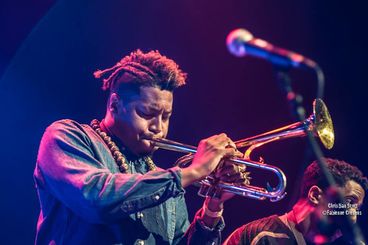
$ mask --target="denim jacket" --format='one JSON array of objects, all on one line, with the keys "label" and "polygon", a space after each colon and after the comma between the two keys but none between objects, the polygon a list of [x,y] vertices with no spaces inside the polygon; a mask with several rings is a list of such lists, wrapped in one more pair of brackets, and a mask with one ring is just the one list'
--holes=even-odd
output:
[{"label": "denim jacket", "polygon": [[146,164],[142,161],[129,162],[130,174],[120,173],[114,159],[105,143],[95,131],[87,125],[83,125],[71,120],[62,120],[54,123],[48,127],[42,138],[38,154],[34,177],[40,203],[41,210],[37,225],[36,244],[220,244],[220,233],[224,226],[222,221],[213,229],[206,228],[200,221],[200,209],[191,225],[189,222],[184,196],[184,190],[181,185],[181,169],[176,167],[166,170],[160,169],[148,172]]}]

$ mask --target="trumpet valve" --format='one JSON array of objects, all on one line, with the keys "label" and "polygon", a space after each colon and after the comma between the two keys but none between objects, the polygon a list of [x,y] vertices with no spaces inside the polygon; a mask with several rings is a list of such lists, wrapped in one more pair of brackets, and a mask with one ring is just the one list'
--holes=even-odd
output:
[{"label": "trumpet valve", "polygon": [[213,184],[210,177],[207,177],[205,180],[201,181],[201,185],[199,191],[198,190],[198,195],[204,197],[221,198],[221,195],[223,191],[223,189],[215,184],[214,182]]}]

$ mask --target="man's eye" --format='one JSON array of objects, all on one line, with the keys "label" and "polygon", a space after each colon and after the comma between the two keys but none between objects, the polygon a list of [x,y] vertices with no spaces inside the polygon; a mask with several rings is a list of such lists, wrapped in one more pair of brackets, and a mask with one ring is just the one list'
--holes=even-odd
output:
[{"label": "man's eye", "polygon": [[138,114],[142,117],[146,118],[150,118],[154,116],[149,113],[144,112],[142,111],[138,111]]},{"label": "man's eye", "polygon": [[168,121],[171,115],[164,115],[163,114],[162,119],[166,121],[167,119]]},{"label": "man's eye", "polygon": [[346,198],[345,201],[347,204],[353,204],[351,205],[356,204],[358,203],[356,199],[352,198]]}]

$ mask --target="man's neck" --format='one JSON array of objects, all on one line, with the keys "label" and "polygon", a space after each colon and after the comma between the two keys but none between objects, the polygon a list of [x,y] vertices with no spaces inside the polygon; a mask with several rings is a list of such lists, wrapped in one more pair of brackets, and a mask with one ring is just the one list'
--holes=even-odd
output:
[{"label": "man's neck", "polygon": [[129,149],[127,149],[121,140],[115,132],[114,134],[114,125],[108,116],[107,116],[101,121],[100,125],[101,129],[106,132],[117,145],[120,149],[120,150],[125,156],[128,160],[135,160],[141,157],[139,156],[138,156],[129,151]]},{"label": "man's neck", "polygon": [[114,132],[113,121],[111,117],[107,114],[106,113],[105,118],[104,117],[101,121],[101,124],[100,125],[103,130],[107,133],[112,136],[117,137],[117,136]]},{"label": "man's neck", "polygon": [[111,125],[108,124],[108,122],[106,122],[106,119],[102,119],[101,123],[100,121],[100,126],[103,131],[104,131],[109,135],[113,137],[115,137],[115,135],[110,128],[111,128]]},{"label": "man's neck", "polygon": [[288,212],[287,217],[288,221],[294,223],[297,230],[302,233],[304,237],[307,235],[310,230],[311,226],[311,221],[310,217],[312,212],[314,211],[314,207],[312,207],[306,199],[299,199],[297,203],[295,204],[290,212]]},{"label": "man's neck", "polygon": [[[289,222],[293,222],[297,231],[301,233],[305,239],[306,240],[310,240],[313,236],[313,238],[317,235],[315,234],[320,234],[320,232],[317,228],[316,225],[312,225],[312,213],[315,212],[316,207],[311,205],[306,199],[299,199],[297,203],[294,205],[292,210],[291,211],[287,213],[287,218]],[[328,242],[330,242],[341,236],[341,235],[340,231],[336,232],[334,236],[330,237]]]}]

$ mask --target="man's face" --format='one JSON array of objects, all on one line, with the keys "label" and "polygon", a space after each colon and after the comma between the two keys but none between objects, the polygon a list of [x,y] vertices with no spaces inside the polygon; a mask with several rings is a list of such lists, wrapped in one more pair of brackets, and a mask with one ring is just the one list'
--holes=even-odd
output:
[{"label": "man's face", "polygon": [[127,148],[133,153],[137,155],[150,155],[155,149],[150,141],[142,139],[142,136],[147,135],[153,135],[161,138],[165,138],[167,134],[169,125],[169,121],[172,111],[173,96],[172,92],[153,87],[141,87],[140,92],[127,96],[130,98],[120,98],[121,106],[118,107],[118,110],[114,117],[114,126],[116,134]]},{"label": "man's face", "polygon": [[345,186],[338,188],[341,193],[343,198],[343,202],[338,201],[336,193],[330,196],[328,191],[322,192],[322,197],[313,215],[312,222],[312,226],[315,226],[321,233],[326,235],[329,237],[333,237],[340,229],[346,222],[345,218],[346,216],[351,219],[353,223],[357,223],[357,217],[362,214],[359,210],[363,203],[365,192],[361,185],[351,179],[350,181],[346,182]]},{"label": "man's face", "polygon": [[361,185],[356,182],[352,180],[351,180],[346,183],[346,184],[344,188],[342,188],[343,197],[345,202],[348,215],[355,224],[357,220],[357,218],[360,214],[359,210],[363,203],[365,192]]}]

